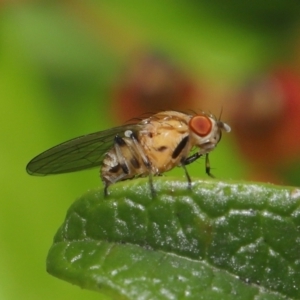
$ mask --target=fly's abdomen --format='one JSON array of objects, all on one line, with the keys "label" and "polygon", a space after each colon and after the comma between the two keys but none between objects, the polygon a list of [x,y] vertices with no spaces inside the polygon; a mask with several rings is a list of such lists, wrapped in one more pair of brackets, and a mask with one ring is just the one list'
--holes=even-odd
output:
[{"label": "fly's abdomen", "polygon": [[149,170],[143,161],[141,156],[136,149],[132,139],[128,138],[121,138],[116,135],[115,141],[115,145],[105,156],[101,170],[101,177],[106,186],[119,181],[132,178],[138,176],[145,176],[149,174]]}]

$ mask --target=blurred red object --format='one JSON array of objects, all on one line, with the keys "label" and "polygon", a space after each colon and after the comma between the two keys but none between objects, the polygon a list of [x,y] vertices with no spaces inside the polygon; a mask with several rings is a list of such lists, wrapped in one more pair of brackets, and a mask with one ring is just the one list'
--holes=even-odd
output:
[{"label": "blurred red object", "polygon": [[186,111],[193,108],[196,97],[199,104],[199,94],[196,90],[196,85],[191,78],[171,62],[164,56],[155,53],[136,57],[129,66],[114,90],[112,106],[113,112],[121,122],[125,122],[133,118],[139,117],[145,113],[153,113],[164,110],[179,110]]},{"label": "blurred red object", "polygon": [[238,145],[242,153],[255,169],[262,172],[255,177],[269,181],[283,181],[276,174],[271,174],[273,170],[282,165],[291,163],[296,160],[300,160],[300,140],[299,136],[300,124],[300,75],[288,68],[280,68],[249,83],[238,93],[231,112],[231,120],[230,124]]}]

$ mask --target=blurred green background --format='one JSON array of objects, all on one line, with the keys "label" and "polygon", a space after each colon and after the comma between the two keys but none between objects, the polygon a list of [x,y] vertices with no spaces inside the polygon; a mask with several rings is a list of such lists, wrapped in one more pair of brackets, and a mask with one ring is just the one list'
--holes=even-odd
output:
[{"label": "blurred green background", "polygon": [[[45,269],[46,256],[54,235],[64,218],[67,209],[75,199],[89,189],[101,185],[98,169],[57,176],[41,178],[29,176],[25,170],[26,164],[37,154],[59,143],[74,137],[123,124],[137,106],[134,101],[142,100],[138,111],[147,111],[149,103],[140,96],[140,77],[147,76],[147,68],[143,69],[143,60],[158,55],[158,65],[172,66],[191,90],[196,91],[191,98],[183,99],[178,107],[209,110],[218,116],[223,107],[223,120],[234,123],[235,103],[241,103],[246,112],[249,104],[238,100],[239,91],[252,76],[271,73],[277,65],[283,65],[295,74],[300,70],[298,45],[300,24],[300,9],[297,1],[253,1],[249,3],[233,0],[225,2],[219,1],[171,1],[165,0],[146,2],[130,0],[124,1],[1,1],[0,89],[1,117],[1,196],[0,299],[100,299],[99,294],[83,290],[48,275]],[[244,155],[234,131],[224,135],[222,141],[210,158],[215,177],[222,179],[257,179],[251,176],[257,158]],[[266,179],[278,178],[276,171],[285,168],[285,174],[279,181],[286,184],[298,184],[298,171],[294,168],[299,164],[297,144],[287,148],[296,149],[292,161],[293,168],[285,167],[292,163],[281,156],[276,158],[283,163]],[[203,160],[188,167],[191,177],[205,177]],[[286,132],[293,134],[299,130],[294,126]],[[267,112],[272,105],[272,101],[266,105],[261,105]],[[183,177],[181,168],[171,172]],[[280,122],[290,116],[284,112]],[[293,96],[299,104],[296,91]],[[251,142],[251,136],[243,136]],[[268,164],[273,167],[275,159]],[[259,138],[263,143],[267,137]]]}]

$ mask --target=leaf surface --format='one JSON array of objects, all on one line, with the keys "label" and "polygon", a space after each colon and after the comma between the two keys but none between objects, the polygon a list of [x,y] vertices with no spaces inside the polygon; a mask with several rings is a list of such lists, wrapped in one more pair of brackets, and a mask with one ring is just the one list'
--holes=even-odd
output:
[{"label": "leaf surface", "polygon": [[69,209],[65,220],[56,235],[47,259],[47,270],[53,275],[84,288],[97,290],[116,299],[295,299],[300,299],[300,190],[296,188],[254,183],[211,181],[195,181],[191,190],[187,190],[187,182],[176,179],[160,178],[155,180],[156,198],[151,196],[147,179],[139,179],[118,183],[110,188],[110,195],[105,199],[102,188],[89,191],[75,202]]}]

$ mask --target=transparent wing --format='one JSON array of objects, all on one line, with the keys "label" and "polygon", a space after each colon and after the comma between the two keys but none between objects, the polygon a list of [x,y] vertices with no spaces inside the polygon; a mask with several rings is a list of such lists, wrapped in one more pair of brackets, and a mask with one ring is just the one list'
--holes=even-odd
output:
[{"label": "transparent wing", "polygon": [[117,127],[111,129],[90,134],[70,140],[51,148],[32,159],[28,164],[26,169],[29,174],[34,175],[46,175],[73,172],[93,167],[100,166],[105,156],[106,152],[110,150],[114,143],[114,137],[117,135],[124,136],[125,130],[130,130],[135,132],[139,129],[141,125],[135,124],[128,125]]}]

